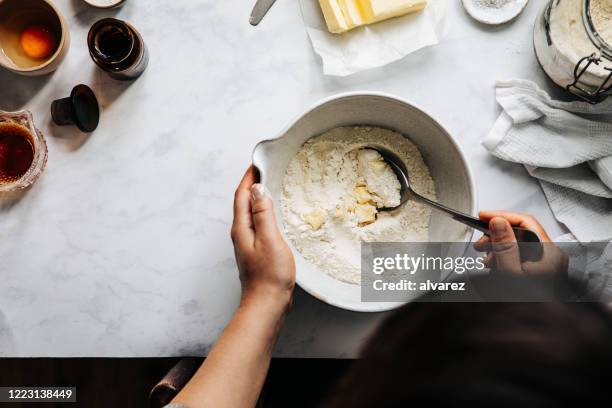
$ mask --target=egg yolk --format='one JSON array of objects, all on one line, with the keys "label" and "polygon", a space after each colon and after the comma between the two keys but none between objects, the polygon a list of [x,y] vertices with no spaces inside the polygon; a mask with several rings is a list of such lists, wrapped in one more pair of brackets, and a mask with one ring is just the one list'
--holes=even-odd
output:
[{"label": "egg yolk", "polygon": [[47,58],[55,51],[56,45],[55,37],[49,29],[43,26],[38,25],[34,25],[27,28],[22,32],[20,40],[23,50],[29,57],[39,59]]}]

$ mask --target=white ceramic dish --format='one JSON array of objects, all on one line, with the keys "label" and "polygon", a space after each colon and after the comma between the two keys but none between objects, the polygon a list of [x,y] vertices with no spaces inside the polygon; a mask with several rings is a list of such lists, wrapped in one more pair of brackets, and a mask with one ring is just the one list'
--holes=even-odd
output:
[{"label": "white ceramic dish", "polygon": [[122,6],[125,2],[127,0],[84,0],[86,3],[94,7],[104,9],[108,9],[117,7]]},{"label": "white ceramic dish", "polygon": [[[282,225],[282,218],[278,205],[287,165],[307,140],[336,127],[354,125],[373,125],[395,130],[410,138],[420,149],[436,183],[438,198],[440,202],[470,214],[476,214],[476,192],[470,168],[458,144],[440,124],[414,105],[400,98],[382,93],[342,93],[319,102],[290,124],[278,138],[261,142],[256,147],[253,154],[253,162],[260,172],[262,181],[271,192],[276,203],[277,218]],[[329,304],[349,310],[365,312],[378,312],[392,309],[404,304],[396,302],[361,302],[361,287],[343,282],[334,279],[303,258],[293,247],[296,260],[298,285],[315,297]],[[430,241],[446,242],[470,242],[473,232],[463,225],[443,216],[432,216],[430,224]]]},{"label": "white ceramic dish", "polygon": [[471,17],[482,23],[490,25],[498,25],[506,23],[517,17],[525,8],[529,0],[514,0],[499,8],[491,7],[483,7],[478,5],[477,3],[483,0],[463,0],[463,6]]}]

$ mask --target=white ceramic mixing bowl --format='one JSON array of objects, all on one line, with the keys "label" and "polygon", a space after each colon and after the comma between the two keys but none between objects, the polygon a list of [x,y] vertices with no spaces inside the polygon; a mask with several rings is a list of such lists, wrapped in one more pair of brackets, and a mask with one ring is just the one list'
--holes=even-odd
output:
[{"label": "white ceramic mixing bowl", "polygon": [[[275,201],[278,221],[282,224],[282,216],[280,212],[280,198],[284,176],[289,163],[306,141],[336,127],[355,125],[369,125],[382,127],[397,131],[409,138],[420,150],[436,184],[438,201],[451,207],[470,214],[476,214],[476,193],[473,178],[465,156],[452,136],[436,121],[414,105],[400,98],[388,94],[359,92],[340,94],[319,102],[289,125],[278,138],[261,142],[256,147],[253,154],[253,163],[259,169],[262,181],[270,191]],[[361,286],[345,283],[334,279],[302,257],[294,247],[297,268],[297,282],[302,288],[315,297],[332,305],[353,311],[374,312],[389,310],[402,305],[397,302],[361,302]],[[440,242],[470,242],[473,232],[462,224],[434,212],[430,222],[430,240]]]}]

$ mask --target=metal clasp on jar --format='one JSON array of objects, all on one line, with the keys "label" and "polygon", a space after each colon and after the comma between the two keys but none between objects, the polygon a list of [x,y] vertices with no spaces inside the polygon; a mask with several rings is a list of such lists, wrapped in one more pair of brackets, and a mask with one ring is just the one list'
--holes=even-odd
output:
[{"label": "metal clasp on jar", "polygon": [[612,67],[604,67],[605,70],[609,72],[609,74],[599,87],[594,90],[580,85],[580,81],[583,75],[585,75],[591,65],[598,65],[604,61],[604,58],[596,53],[594,53],[589,56],[585,57],[578,61],[574,70],[574,81],[569,85],[566,88],[569,92],[592,104],[596,104],[601,102],[608,97],[606,93],[612,89]]}]

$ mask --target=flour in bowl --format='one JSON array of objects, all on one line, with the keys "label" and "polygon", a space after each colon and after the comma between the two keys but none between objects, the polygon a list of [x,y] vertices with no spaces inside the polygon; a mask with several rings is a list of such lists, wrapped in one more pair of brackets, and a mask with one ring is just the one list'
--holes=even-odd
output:
[{"label": "flour in bowl", "polygon": [[428,228],[431,210],[411,199],[399,209],[389,212],[380,212],[381,207],[396,207],[400,201],[400,183],[392,169],[376,151],[366,147],[373,145],[384,147],[396,153],[404,162],[408,170],[411,184],[416,191],[431,199],[436,199],[434,182],[417,146],[397,132],[377,127],[340,127],[309,140],[291,161],[284,179],[281,200],[281,209],[286,235],[303,257],[336,279],[353,284],[360,284],[361,242],[415,242],[428,240]]}]

